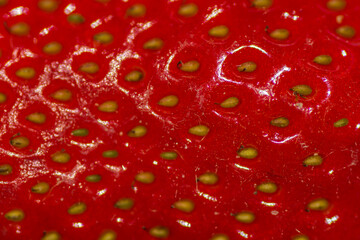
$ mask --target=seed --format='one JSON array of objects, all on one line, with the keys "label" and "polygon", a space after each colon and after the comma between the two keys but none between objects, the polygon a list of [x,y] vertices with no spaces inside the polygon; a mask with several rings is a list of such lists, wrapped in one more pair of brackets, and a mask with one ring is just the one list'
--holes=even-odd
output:
[{"label": "seed", "polygon": [[85,178],[87,182],[90,182],[95,183],[100,182],[102,178],[101,175],[97,174],[93,174],[95,175],[89,175]]},{"label": "seed", "polygon": [[169,229],[165,227],[161,226],[156,226],[154,227],[149,230],[149,234],[154,237],[157,238],[165,239],[166,238],[169,236]]},{"label": "seed", "polygon": [[23,67],[25,68],[21,68],[16,71],[15,74],[17,77],[27,80],[34,78],[36,74],[36,72],[33,68],[29,67]]},{"label": "seed", "polygon": [[175,160],[178,156],[178,154],[176,152],[172,151],[168,152],[162,152],[160,155],[161,158],[168,160]]},{"label": "seed", "polygon": [[320,55],[316,57],[313,59],[313,63],[314,62],[320,65],[329,65],[332,61],[332,57],[328,55]]},{"label": "seed", "polygon": [[278,188],[276,184],[272,182],[264,182],[262,183],[258,185],[257,185],[256,189],[261,192],[271,194],[276,192]]},{"label": "seed", "polygon": [[99,70],[100,69],[98,64],[97,64],[93,62],[88,62],[83,64],[79,67],[79,71],[83,72],[84,73],[92,74],[96,74]]},{"label": "seed", "polygon": [[82,202],[80,202],[73,204],[68,210],[68,214],[73,215],[79,215],[85,212],[87,208],[86,204]]},{"label": "seed", "polygon": [[44,194],[48,192],[50,187],[48,183],[44,182],[40,182],[38,183],[31,188],[31,191],[34,193],[40,194]]},{"label": "seed", "polygon": [[0,93],[0,104],[5,103],[7,99],[7,97],[4,93]]},{"label": "seed", "polygon": [[230,97],[228,98],[221,103],[220,106],[223,108],[232,108],[236,107],[239,103],[239,99],[236,97]]},{"label": "seed", "polygon": [[8,175],[12,173],[12,166],[8,164],[2,164],[4,165],[0,165],[0,175]]},{"label": "seed", "polygon": [[315,154],[313,155],[308,157],[303,161],[303,165],[306,166],[318,166],[322,164],[323,160],[323,158],[319,155]]},{"label": "seed", "polygon": [[0,0],[0,7],[5,6],[8,2],[8,0]]},{"label": "seed", "polygon": [[118,105],[116,101],[107,101],[103,103],[98,106],[98,110],[102,112],[111,113],[116,112],[118,109]]},{"label": "seed", "polygon": [[272,126],[283,128],[287,127],[289,124],[289,120],[287,118],[283,117],[278,117],[280,118],[276,118],[272,120],[270,121],[272,122],[270,122]]},{"label": "seed", "polygon": [[305,235],[297,235],[293,237],[292,236],[292,240],[309,240],[309,238]]},{"label": "seed", "polygon": [[22,149],[27,147],[28,145],[29,147],[30,142],[28,138],[23,136],[19,136],[19,137],[12,138],[10,141],[10,144],[15,147],[19,149]]},{"label": "seed", "polygon": [[179,69],[185,72],[194,72],[198,70],[200,66],[200,63],[199,62],[195,60],[193,60],[183,63],[182,62],[178,63],[178,67],[181,68]]},{"label": "seed", "polygon": [[237,70],[240,72],[254,72],[257,68],[257,64],[255,62],[249,61],[247,62],[245,62],[241,64],[237,67]]},{"label": "seed", "polygon": [[111,1],[112,0],[95,0],[96,2],[103,3],[107,3]]},{"label": "seed", "polygon": [[336,31],[337,35],[338,35],[344,38],[350,39],[354,37],[356,33],[355,29],[353,27],[349,26],[345,25],[347,26],[342,26],[336,29]]},{"label": "seed", "polygon": [[108,32],[101,32],[99,33],[94,35],[93,40],[101,44],[111,44],[109,43],[113,42],[113,35]]},{"label": "seed", "polygon": [[139,126],[134,127],[133,129],[128,132],[128,136],[131,137],[137,138],[145,136],[147,132],[147,128],[144,126],[139,125]]},{"label": "seed", "polygon": [[240,212],[235,214],[235,219],[240,222],[243,223],[249,224],[253,222],[254,222],[255,218],[255,217],[254,213],[253,213],[249,211],[242,211]]},{"label": "seed", "polygon": [[198,6],[196,4],[192,3],[187,3],[189,4],[182,4],[179,9],[178,12],[178,14],[186,18],[191,17],[196,15],[198,11]]},{"label": "seed", "polygon": [[275,30],[270,33],[270,37],[277,40],[284,40],[288,39],[288,38],[290,34],[290,32],[286,29],[277,29]]},{"label": "seed", "polygon": [[46,119],[46,115],[42,113],[36,112],[31,114],[30,114],[26,117],[26,121],[27,120],[33,123],[37,124],[41,124],[45,123]]},{"label": "seed", "polygon": [[230,240],[230,239],[227,235],[223,234],[216,234],[210,239],[213,240]]},{"label": "seed", "polygon": [[17,222],[19,222],[23,220],[25,216],[25,214],[22,210],[18,209],[15,209],[10,211],[5,214],[5,218],[10,221]]},{"label": "seed", "polygon": [[334,127],[339,128],[339,127],[343,127],[347,125],[348,125],[349,121],[347,118],[343,118],[341,119],[340,119],[334,123]]},{"label": "seed", "polygon": [[267,8],[271,7],[272,3],[272,0],[253,0],[252,3],[253,6],[257,8]]},{"label": "seed", "polygon": [[166,107],[173,107],[177,105],[179,101],[179,98],[177,96],[173,95],[168,95],[170,96],[163,97],[158,103],[158,105]]},{"label": "seed", "polygon": [[83,137],[85,137],[89,135],[89,130],[85,128],[81,128],[79,129],[73,130],[71,134],[74,136]]},{"label": "seed", "polygon": [[218,178],[217,174],[209,172],[203,174],[198,177],[198,181],[199,181],[204,184],[207,185],[214,185],[218,182]]},{"label": "seed", "polygon": [[55,55],[61,52],[62,48],[62,45],[58,42],[55,41],[51,42],[45,45],[42,50],[43,50],[43,52],[49,55]]},{"label": "seed", "polygon": [[142,173],[138,173],[135,177],[135,180],[142,183],[146,184],[150,184],[154,182],[155,178],[154,174],[150,172],[140,172]]},{"label": "seed", "polygon": [[306,85],[297,85],[291,88],[291,90],[296,94],[302,96],[307,96],[311,94],[313,90],[312,89],[310,86]]},{"label": "seed", "polygon": [[317,211],[323,211],[327,209],[328,209],[329,205],[329,204],[328,200],[327,200],[323,198],[317,198],[319,199],[312,200],[312,201],[308,203],[307,208],[307,209]]},{"label": "seed", "polygon": [[40,239],[43,240],[61,240],[61,236],[58,232],[52,231],[48,232],[46,232],[44,236]]},{"label": "seed", "polygon": [[126,14],[128,16],[134,17],[136,18],[145,16],[146,12],[146,8],[145,5],[141,4],[136,4],[132,5],[129,9],[128,7]]},{"label": "seed", "polygon": [[344,9],[345,9],[346,5],[346,1],[344,0],[329,0],[327,3],[327,8],[334,11],[340,11]]},{"label": "seed", "polygon": [[58,7],[58,2],[55,0],[39,0],[38,3],[38,7],[42,10],[48,12],[54,12]]},{"label": "seed", "polygon": [[199,126],[195,126],[189,129],[189,133],[197,136],[206,136],[209,132],[210,131],[208,127],[204,125],[197,125]]},{"label": "seed", "polygon": [[72,23],[73,24],[77,24],[75,25],[81,24],[85,22],[85,19],[81,14],[75,13],[71,14],[67,17],[68,22]]},{"label": "seed", "polygon": [[178,201],[173,204],[173,207],[179,210],[184,212],[189,213],[193,211],[195,207],[195,205],[193,201],[188,199],[183,199]]},{"label": "seed", "polygon": [[134,205],[134,200],[130,198],[123,198],[119,200],[114,204],[114,207],[122,210],[130,210]]},{"label": "seed", "polygon": [[115,232],[111,230],[106,230],[108,231],[103,232],[100,236],[98,240],[115,240],[117,239],[117,235],[116,232]]},{"label": "seed", "polygon": [[164,43],[162,39],[158,38],[154,38],[152,39],[151,39],[144,43],[143,47],[144,49],[153,50],[158,50],[162,48]]},{"label": "seed", "polygon": [[108,151],[104,151],[102,154],[103,157],[106,158],[114,158],[118,157],[119,153],[118,155],[118,151],[114,150],[106,150]]},{"label": "seed", "polygon": [[244,148],[240,150],[239,149],[238,156],[239,156],[246,159],[253,159],[257,157],[258,156],[258,152],[257,149],[250,147],[246,148]]},{"label": "seed", "polygon": [[28,35],[30,31],[30,29],[29,25],[23,22],[22,22],[15,24],[11,26],[9,30],[11,34],[15,35],[20,37]]},{"label": "seed", "polygon": [[129,82],[135,82],[139,81],[143,79],[143,73],[141,71],[135,70],[129,73],[125,76],[125,80]]},{"label": "seed", "polygon": [[208,31],[208,34],[213,37],[219,38],[223,38],[227,36],[229,32],[229,28],[227,26],[223,25],[218,25],[220,26],[216,26],[212,28]]},{"label": "seed", "polygon": [[71,100],[72,96],[72,92],[70,90],[66,89],[62,89],[58,90],[50,95],[50,96],[56,100],[64,102],[69,101]]},{"label": "seed", "polygon": [[52,160],[57,163],[64,163],[62,164],[69,162],[71,157],[70,154],[67,153],[63,151],[59,151],[51,155]]}]

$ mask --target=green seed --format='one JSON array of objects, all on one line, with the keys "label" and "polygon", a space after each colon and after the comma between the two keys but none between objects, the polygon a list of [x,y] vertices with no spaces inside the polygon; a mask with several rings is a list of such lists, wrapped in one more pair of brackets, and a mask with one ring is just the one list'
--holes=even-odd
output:
[{"label": "green seed", "polygon": [[244,148],[240,150],[239,149],[238,156],[239,156],[246,159],[253,159],[257,157],[258,156],[258,152],[257,149],[250,147],[246,148]]},{"label": "green seed", "polygon": [[69,22],[73,24],[81,24],[85,22],[85,18],[80,14],[76,13],[72,13],[74,14],[70,14],[67,18],[68,22]]},{"label": "green seed", "polygon": [[48,12],[54,12],[58,7],[58,2],[55,0],[39,0],[38,3],[38,7],[42,10]]},{"label": "green seed", "polygon": [[102,112],[111,113],[116,112],[118,109],[118,105],[116,101],[107,101],[103,103],[98,106],[98,110]]},{"label": "green seed", "polygon": [[125,76],[125,80],[129,82],[135,82],[139,81],[143,79],[143,73],[141,71],[135,70],[129,73]]},{"label": "green seed", "polygon": [[82,202],[80,202],[73,204],[68,210],[68,214],[73,215],[79,215],[85,212],[87,208],[86,204]]},{"label": "green seed", "polygon": [[249,224],[253,222],[254,222],[255,218],[255,217],[254,213],[253,213],[249,211],[242,211],[240,212],[235,214],[235,219],[240,222],[243,223]]},{"label": "green seed", "polygon": [[236,97],[232,97],[228,98],[221,103],[220,106],[223,108],[232,108],[236,107],[239,103],[239,99]]},{"label": "green seed", "polygon": [[155,178],[154,174],[150,172],[140,172],[142,173],[138,173],[135,177],[135,180],[142,183],[146,184],[150,184],[154,182]]},{"label": "green seed", "polygon": [[73,130],[72,133],[73,136],[84,137],[88,136],[89,134],[89,130],[85,128],[81,128],[79,129]]},{"label": "green seed", "polygon": [[103,232],[100,236],[98,240],[115,240],[117,239],[117,235],[114,231],[110,230],[106,230],[108,231]]},{"label": "green seed", "polygon": [[5,218],[10,221],[17,222],[19,222],[23,220],[25,216],[25,214],[22,210],[18,209],[15,209],[10,211],[5,214]]},{"label": "green seed", "polygon": [[26,117],[26,121],[27,120],[33,123],[37,124],[41,124],[45,123],[46,119],[46,115],[42,113],[36,112],[31,114],[30,114]]},{"label": "green seed", "polygon": [[133,129],[128,132],[128,136],[130,137],[137,138],[145,136],[147,132],[147,128],[144,126],[139,125],[139,126],[134,127]]},{"label": "green seed", "polygon": [[291,90],[296,94],[302,96],[307,96],[311,94],[313,90],[312,89],[310,86],[306,85],[297,85],[291,88]]},{"label": "green seed", "polygon": [[178,201],[173,204],[173,207],[183,212],[189,213],[193,211],[195,207],[195,205],[193,201],[188,199],[183,199]]},{"label": "green seed", "polygon": [[327,65],[331,64],[332,60],[332,57],[328,55],[320,55],[316,57],[313,60],[313,62],[318,64],[321,65]]},{"label": "green seed", "polygon": [[27,80],[34,78],[36,74],[36,70],[35,72],[34,68],[28,67],[23,67],[25,68],[21,68],[16,71],[15,74],[17,77]]},{"label": "green seed", "polygon": [[172,151],[168,152],[162,152],[160,155],[161,158],[168,160],[175,160],[178,156],[178,154],[176,152]]},{"label": "green seed", "polygon": [[31,191],[34,193],[40,194],[44,194],[48,192],[50,188],[49,184],[45,182],[41,182],[39,183],[38,183],[31,188]]},{"label": "green seed", "polygon": [[227,235],[223,234],[217,234],[213,235],[213,237],[209,240],[230,240],[230,239]]},{"label": "green seed", "polygon": [[341,119],[340,119],[334,123],[334,127],[339,128],[339,127],[343,127],[347,125],[348,125],[349,121],[347,118],[343,118]]},{"label": "green seed", "polygon": [[94,183],[100,182],[102,178],[101,175],[95,174],[94,175],[90,175],[86,177],[86,181]]},{"label": "green seed", "polygon": [[64,164],[65,163],[69,162],[71,157],[69,154],[63,151],[59,151],[51,155],[52,160],[55,162]]},{"label": "green seed", "polygon": [[154,38],[144,43],[143,47],[144,49],[153,50],[158,50],[162,48],[164,43],[162,39],[158,38]]},{"label": "green seed", "polygon": [[119,153],[118,155],[118,151],[114,150],[106,150],[108,151],[104,151],[102,154],[103,157],[106,158],[114,158],[118,157]]},{"label": "green seed", "polygon": [[328,200],[327,200],[323,198],[317,198],[319,199],[312,200],[312,201],[308,203],[307,208],[307,209],[317,211],[323,211],[327,209],[328,209],[329,205],[329,204]]},{"label": "green seed", "polygon": [[42,50],[43,50],[43,52],[49,55],[55,55],[61,52],[62,48],[62,45],[58,42],[55,41],[51,42],[45,45]]},{"label": "green seed", "polygon": [[179,9],[178,12],[179,15],[187,18],[190,17],[192,17],[196,15],[198,11],[198,6],[196,4],[192,3],[187,3],[189,4],[182,4]]},{"label": "green seed", "polygon": [[270,33],[270,37],[277,40],[285,40],[289,38],[290,32],[286,29],[277,29],[275,30]]},{"label": "green seed", "polygon": [[345,9],[345,8],[347,4],[345,0],[329,0],[327,3],[327,8],[334,11],[340,11],[344,9]]},{"label": "green seed", "polygon": [[189,133],[197,136],[205,136],[209,133],[210,129],[207,126],[203,125],[197,125],[199,126],[195,126],[189,129]]},{"label": "green seed", "polygon": [[305,235],[297,235],[293,237],[292,236],[292,240],[309,240],[309,238]]},{"label": "green seed", "polygon": [[8,164],[2,164],[4,165],[0,165],[0,175],[8,175],[12,173],[12,166]]},{"label": "green seed", "polygon": [[253,6],[257,8],[268,8],[272,6],[272,0],[253,0],[252,3]]},{"label": "green seed", "polygon": [[225,38],[229,33],[229,28],[227,26],[223,25],[218,25],[220,26],[216,26],[210,29],[208,32],[209,35],[216,38]]},{"label": "green seed", "polygon": [[43,240],[61,240],[61,236],[58,232],[52,231],[48,232],[46,232],[44,236],[40,239]]},{"label": "green seed", "polygon": [[199,62],[195,60],[192,60],[184,63],[180,62],[178,65],[179,69],[185,72],[194,72],[198,70],[200,66],[200,63]]},{"label": "green seed", "polygon": [[276,184],[272,182],[264,182],[260,184],[255,188],[259,191],[265,193],[271,194],[276,192],[278,188]]},{"label": "green seed", "polygon": [[145,16],[146,12],[146,8],[145,5],[141,4],[136,4],[132,5],[129,9],[128,7],[126,14],[128,16],[134,17],[136,18]]},{"label": "green seed", "polygon": [[289,120],[287,118],[283,117],[281,117],[271,120],[271,125],[276,127],[283,128],[287,127],[289,124]]},{"label": "green seed", "polygon": [[130,210],[134,205],[134,200],[130,198],[121,198],[123,199],[119,199],[114,205],[114,207],[122,210]]},{"label": "green seed", "polygon": [[247,73],[254,72],[257,68],[257,64],[255,62],[249,61],[247,62],[245,62],[241,64],[237,67],[237,70],[240,72],[249,72]]},{"label": "green seed", "polygon": [[209,172],[203,174],[198,177],[198,181],[199,181],[204,184],[207,185],[214,185],[218,182],[218,178],[217,174]]},{"label": "green seed", "polygon": [[154,237],[157,238],[164,239],[168,237],[169,235],[169,229],[165,227],[161,226],[156,226],[154,227],[149,230],[149,234]]},{"label": "green seed", "polygon": [[108,32],[101,32],[99,33],[94,35],[93,40],[101,44],[108,44],[112,43],[114,38],[113,35]]},{"label": "green seed", "polygon": [[93,62],[88,62],[83,64],[79,67],[79,71],[84,73],[91,74],[96,74],[99,70],[100,69],[99,65]]},{"label": "green seed", "polygon": [[336,29],[336,31],[337,35],[338,35],[344,38],[350,39],[354,37],[356,33],[355,29],[353,27],[349,26],[345,25],[347,26],[342,26]]},{"label": "green seed", "polygon": [[71,100],[72,96],[72,92],[70,90],[66,89],[61,89],[57,91],[50,95],[50,96],[56,100],[64,102],[69,101]]},{"label": "green seed", "polygon": [[7,99],[7,97],[4,93],[0,93],[0,104],[5,103]]},{"label": "green seed", "polygon": [[27,147],[28,145],[29,147],[30,142],[28,138],[23,136],[18,136],[20,137],[16,137],[12,139],[11,138],[10,144],[15,147],[19,149],[22,149]]},{"label": "green seed", "polygon": [[16,24],[15,24],[11,26],[9,30],[11,34],[15,35],[16,36],[22,37],[23,36],[27,36],[29,34],[30,30],[30,29],[29,25],[23,22],[21,22]]},{"label": "green seed", "polygon": [[158,103],[158,105],[166,107],[174,107],[178,104],[179,100],[179,98],[177,96],[173,95],[168,95],[170,96],[163,97]]},{"label": "green seed", "polygon": [[306,166],[318,166],[322,164],[323,160],[323,158],[319,155],[315,154],[313,155],[308,157],[303,161],[303,165]]}]

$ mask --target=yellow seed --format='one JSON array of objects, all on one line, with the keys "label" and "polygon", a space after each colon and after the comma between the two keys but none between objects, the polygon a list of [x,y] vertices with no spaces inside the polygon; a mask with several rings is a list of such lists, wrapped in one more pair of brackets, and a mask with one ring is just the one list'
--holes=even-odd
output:
[{"label": "yellow seed", "polygon": [[323,198],[317,198],[319,199],[312,200],[312,201],[308,203],[307,208],[307,209],[317,211],[323,211],[327,209],[328,209],[329,205],[329,204],[328,200],[327,200]]},{"label": "yellow seed", "polygon": [[129,82],[135,82],[139,81],[143,79],[143,73],[141,71],[135,70],[129,73],[125,76],[125,80]]},{"label": "yellow seed", "polygon": [[61,236],[58,232],[52,231],[48,232],[46,232],[44,236],[40,239],[43,240],[61,240]]},{"label": "yellow seed", "polygon": [[45,45],[42,50],[43,50],[43,52],[49,55],[55,55],[61,52],[62,48],[62,45],[58,42],[55,41],[51,42]]},{"label": "yellow seed", "polygon": [[82,73],[95,74],[99,71],[100,68],[99,65],[93,62],[88,62],[83,64],[79,67],[79,71],[84,72]]},{"label": "yellow seed", "polygon": [[54,12],[58,7],[58,2],[55,0],[39,0],[38,3],[38,7],[42,10],[48,12]]},{"label": "yellow seed", "polygon": [[100,182],[102,178],[101,175],[97,174],[93,174],[95,175],[89,175],[85,178],[86,180],[86,181],[94,183],[99,182]]},{"label": "yellow seed", "polygon": [[319,155],[315,154],[313,155],[308,157],[303,161],[303,165],[306,166],[318,166],[322,164],[323,160],[323,158]]},{"label": "yellow seed", "polygon": [[244,148],[240,150],[239,149],[238,156],[239,156],[246,159],[253,159],[257,157],[258,156],[258,152],[257,149],[250,147],[246,148]]},{"label": "yellow seed", "polygon": [[210,129],[207,126],[203,125],[197,125],[199,126],[195,126],[189,129],[189,133],[197,136],[205,136],[209,133]]},{"label": "yellow seed", "polygon": [[103,157],[106,158],[114,158],[118,157],[119,153],[118,155],[118,151],[114,150],[106,150],[108,151],[104,151],[102,154]]},{"label": "yellow seed", "polygon": [[158,50],[162,48],[164,43],[162,39],[158,38],[154,38],[152,39],[151,39],[144,43],[143,47],[144,49],[153,50]]},{"label": "yellow seed", "polygon": [[275,30],[270,33],[270,37],[277,40],[284,40],[288,39],[288,38],[290,34],[290,32],[286,29],[277,29]]},{"label": "yellow seed", "polygon": [[188,199],[183,199],[178,201],[173,204],[173,207],[179,210],[184,212],[189,213],[193,211],[195,207],[195,205],[193,201]]},{"label": "yellow seed", "polygon": [[149,230],[149,234],[154,237],[157,238],[165,239],[166,238],[169,236],[169,229],[165,227],[161,226],[156,226],[154,227]]},{"label": "yellow seed", "polygon": [[15,74],[17,77],[27,80],[31,79],[35,77],[36,73],[35,69],[30,67],[23,67],[25,68],[21,68],[16,71]]},{"label": "yellow seed", "polygon": [[347,26],[342,26],[336,29],[336,31],[337,35],[338,35],[344,38],[350,39],[354,37],[356,33],[355,29],[353,27],[349,26],[345,25]]},{"label": "yellow seed", "polygon": [[268,8],[272,6],[272,0],[253,0],[252,3],[253,6],[257,8]]},{"label": "yellow seed", "polygon": [[145,16],[146,12],[146,8],[145,5],[141,4],[136,4],[132,5],[129,9],[128,7],[126,15],[129,16],[134,17],[136,18]]},{"label": "yellow seed", "polygon": [[71,134],[74,136],[83,137],[85,137],[89,135],[89,130],[85,128],[81,128],[79,129],[73,130]]},{"label": "yellow seed", "polygon": [[0,165],[0,175],[8,175],[12,173],[12,166],[8,164],[2,164],[4,165]]},{"label": "yellow seed", "polygon": [[23,22],[22,22],[15,24],[11,26],[9,30],[11,34],[15,35],[16,36],[20,36],[20,37],[28,35],[30,31],[30,28],[28,24]]},{"label": "yellow seed", "polygon": [[95,0],[96,2],[103,3],[107,3],[111,1],[112,0]]},{"label": "yellow seed", "polygon": [[98,239],[99,240],[115,240],[117,239],[117,235],[116,232],[115,232],[111,230],[106,230],[108,231],[103,232]]},{"label": "yellow seed", "polygon": [[230,239],[227,235],[223,234],[217,234],[213,235],[213,237],[209,240],[230,240]]},{"label": "yellow seed", "polygon": [[179,101],[179,98],[177,96],[173,95],[169,95],[169,96],[164,97],[157,103],[161,106],[168,107],[173,107],[177,105]]},{"label": "yellow seed", "polygon": [[30,114],[25,118],[29,121],[36,124],[41,124],[45,123],[46,119],[46,115],[42,113],[36,112],[31,114]]},{"label": "yellow seed", "polygon": [[0,0],[0,7],[5,6],[8,2],[8,0]]},{"label": "yellow seed", "polygon": [[145,136],[147,132],[147,128],[144,126],[140,125],[133,128],[133,129],[128,132],[128,136],[130,137],[137,138]]},{"label": "yellow seed", "polygon": [[10,211],[5,214],[5,218],[10,221],[17,222],[19,222],[23,220],[25,216],[25,214],[22,210],[18,209],[14,209]]},{"label": "yellow seed", "polygon": [[297,235],[293,237],[292,236],[292,240],[309,240],[309,238],[305,235]]},{"label": "yellow seed", "polygon": [[253,213],[249,211],[242,211],[240,212],[235,214],[235,219],[240,222],[243,223],[249,224],[253,222],[254,222],[255,218],[255,217],[254,213]]},{"label": "yellow seed", "polygon": [[313,90],[312,89],[310,86],[306,85],[297,85],[291,88],[291,90],[296,94],[302,96],[307,96],[311,94]]},{"label": "yellow seed", "polygon": [[198,6],[196,4],[192,3],[187,3],[189,4],[182,4],[179,9],[178,12],[178,14],[186,18],[191,17],[196,15],[198,11]]},{"label": "yellow seed", "polygon": [[168,160],[175,160],[178,156],[178,154],[176,152],[172,151],[168,152],[162,152],[160,155],[161,158]]},{"label": "yellow seed", "polygon": [[73,204],[68,210],[68,214],[73,215],[79,215],[85,212],[87,208],[86,204],[82,202],[80,202]]},{"label": "yellow seed", "polygon": [[239,103],[239,99],[236,97],[230,97],[228,98],[221,103],[220,106],[223,108],[232,108],[236,107]]},{"label": "yellow seed", "polygon": [[240,72],[254,72],[257,68],[257,64],[255,62],[249,61],[250,62],[245,62],[238,66],[237,69]]},{"label": "yellow seed", "polygon": [[134,200],[130,198],[123,198],[119,200],[114,204],[114,207],[122,210],[128,210],[132,209],[132,208],[134,205]]},{"label": "yellow seed", "polygon": [[59,151],[51,155],[51,157],[54,162],[61,163],[66,163],[70,161],[71,156],[67,153],[63,151]]},{"label": "yellow seed", "polygon": [[28,145],[29,147],[30,142],[28,138],[23,136],[18,136],[20,137],[16,137],[12,139],[11,138],[10,144],[11,142],[11,145],[19,149],[22,149],[27,147]]},{"label": "yellow seed", "polygon": [[332,57],[328,55],[320,55],[316,57],[313,59],[313,63],[314,62],[320,65],[329,65],[332,61]]},{"label": "yellow seed", "polygon": [[114,38],[113,39],[113,35],[108,32],[100,32],[102,33],[95,34],[93,38],[94,40],[95,41],[101,44],[108,44],[112,43]]},{"label": "yellow seed", "polygon": [[38,183],[31,188],[31,191],[34,193],[40,194],[44,194],[48,192],[50,188],[49,184],[45,182],[41,182],[39,183]]},{"label": "yellow seed", "polygon": [[4,93],[0,93],[0,104],[5,103],[7,99],[7,97]]},{"label": "yellow seed", "polygon": [[217,174],[209,172],[208,172],[206,173],[205,173],[199,176],[198,179],[200,182],[206,185],[215,185],[218,181],[219,180]]},{"label": "yellow seed", "polygon": [[154,182],[155,178],[155,175],[153,173],[149,172],[140,172],[142,173],[138,173],[135,177],[135,180],[142,183],[146,184],[150,184]]},{"label": "yellow seed", "polygon": [[345,9],[346,5],[346,1],[344,0],[329,0],[327,3],[327,8],[334,11],[339,11]]},{"label": "yellow seed", "polygon": [[116,101],[107,101],[103,103],[98,106],[98,110],[102,112],[111,113],[116,112],[118,109],[118,105]]},{"label": "yellow seed", "polygon": [[223,38],[227,36],[229,33],[229,28],[227,26],[223,25],[218,25],[220,26],[216,26],[212,28],[208,31],[208,34],[213,37],[219,38]]},{"label": "yellow seed", "polygon": [[272,182],[264,182],[262,183],[258,185],[257,185],[256,189],[261,192],[271,194],[276,192],[278,188],[276,184]]},{"label": "yellow seed", "polygon": [[341,119],[340,119],[334,123],[334,127],[339,128],[339,127],[343,127],[347,125],[348,125],[349,121],[347,118],[343,118]]},{"label": "yellow seed", "polygon": [[276,118],[272,120],[270,121],[272,122],[270,122],[272,126],[283,128],[287,127],[289,124],[289,120],[287,118],[283,117],[278,117],[280,118]]},{"label": "yellow seed", "polygon": [[72,92],[70,90],[66,89],[62,89],[58,90],[50,95],[50,96],[56,100],[64,102],[69,101],[71,100],[72,96]]},{"label": "yellow seed", "polygon": [[81,24],[85,22],[85,19],[81,14],[75,13],[71,14],[67,17],[68,22],[75,24]]},{"label": "yellow seed", "polygon": [[184,63],[180,62],[178,65],[179,69],[185,72],[194,72],[198,70],[200,66],[200,63],[199,62],[195,60],[192,60]]}]

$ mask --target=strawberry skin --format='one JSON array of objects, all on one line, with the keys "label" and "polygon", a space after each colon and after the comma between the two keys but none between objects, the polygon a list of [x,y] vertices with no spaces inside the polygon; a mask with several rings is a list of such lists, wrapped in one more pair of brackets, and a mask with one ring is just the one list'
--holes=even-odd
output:
[{"label": "strawberry skin", "polygon": [[360,94],[360,3],[355,0],[307,0],[299,1],[277,0],[175,0],[171,1],[129,0],[0,0],[0,87],[0,240],[70,240],[74,239],[105,240],[126,239],[219,240],[240,239],[309,240],[336,239],[353,240],[360,239],[360,166],[359,162]]}]

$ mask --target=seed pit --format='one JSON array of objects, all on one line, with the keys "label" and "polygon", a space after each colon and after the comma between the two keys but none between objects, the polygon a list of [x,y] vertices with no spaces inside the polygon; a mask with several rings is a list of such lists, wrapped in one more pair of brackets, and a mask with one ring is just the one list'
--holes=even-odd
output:
[{"label": "seed pit", "polygon": [[292,236],[292,240],[309,240],[309,238],[305,235],[297,235],[293,237]]},{"label": "seed pit", "polygon": [[229,97],[220,104],[221,107],[224,108],[229,109],[227,108],[232,108],[236,107],[239,103],[239,99],[236,97]]},{"label": "seed pit", "polygon": [[88,182],[95,183],[100,182],[102,179],[101,175],[97,174],[92,174],[94,175],[90,175],[86,176],[85,180]]},{"label": "seed pit", "polygon": [[7,98],[6,94],[2,93],[0,93],[0,104],[2,104],[6,102]]},{"label": "seed pit", "polygon": [[271,120],[270,124],[273,126],[281,128],[284,128],[288,126],[289,124],[289,120],[287,118],[283,117],[278,117],[280,118],[276,118],[272,120]]},{"label": "seed pit", "polygon": [[80,129],[76,129],[71,132],[72,135],[78,137],[85,137],[89,135],[89,130],[85,128],[78,128]]}]

